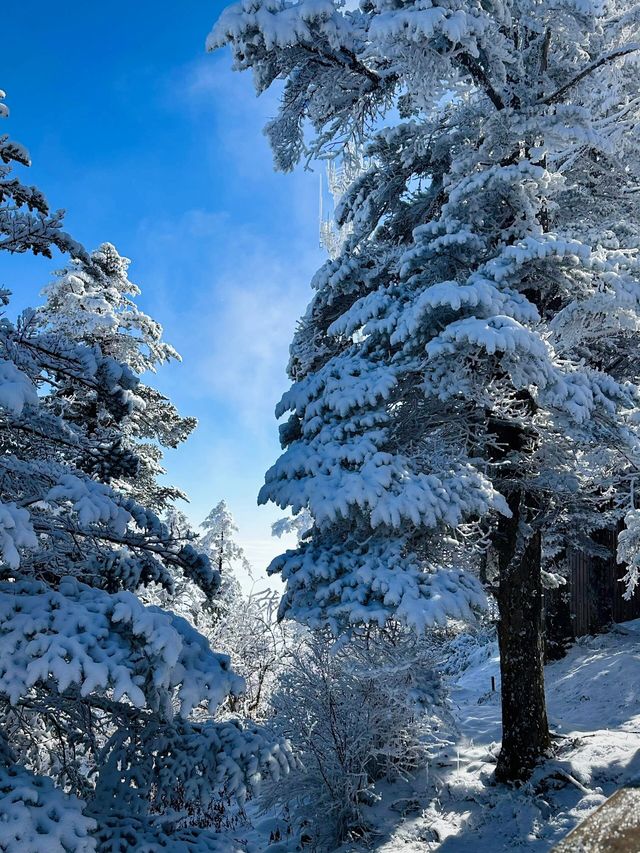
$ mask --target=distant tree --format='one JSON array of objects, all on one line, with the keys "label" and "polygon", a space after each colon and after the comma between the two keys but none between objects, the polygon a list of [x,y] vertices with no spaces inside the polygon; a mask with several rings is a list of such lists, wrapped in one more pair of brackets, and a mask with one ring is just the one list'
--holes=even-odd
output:
[{"label": "distant tree", "polygon": [[171,533],[177,539],[193,540],[197,539],[197,535],[193,530],[190,522],[185,513],[174,506],[170,506],[166,511],[163,518]]},{"label": "distant tree", "polygon": [[212,608],[203,608],[198,616],[200,629],[210,640],[213,647],[221,649],[229,655],[234,669],[244,679],[244,689],[241,695],[229,697],[229,707],[233,711],[255,720],[263,719],[270,714],[270,696],[277,676],[286,666],[290,649],[294,646],[296,632],[277,619],[278,592],[268,589],[243,591],[237,577],[237,571],[252,577],[251,565],[237,540],[238,528],[223,499],[210,512],[200,526],[204,531],[197,543],[221,573],[222,581],[220,594]]},{"label": "distant tree", "polygon": [[191,579],[175,574],[172,592],[155,586],[140,593],[146,602],[173,610],[192,624],[217,649],[229,656],[233,669],[243,680],[243,690],[229,697],[221,709],[255,720],[265,720],[270,714],[270,696],[278,676],[286,667],[291,650],[299,645],[299,632],[290,625],[277,619],[279,595],[274,589],[254,589],[244,592],[235,572],[240,568],[250,575],[250,567],[243,550],[236,540],[238,530],[225,502],[221,501],[209,514],[201,526],[207,531],[201,538],[193,531],[185,515],[174,509],[167,512],[165,522],[174,535],[207,554],[214,565],[221,567],[221,584],[215,599],[210,599]]},{"label": "distant tree", "polygon": [[352,228],[338,255],[323,266],[312,283],[316,292],[291,345],[290,388],[278,405],[283,455],[269,471],[259,500],[312,514],[314,525],[301,544],[271,564],[287,583],[280,613],[339,632],[354,624],[398,619],[422,629],[450,616],[467,617],[482,598],[476,582],[460,569],[489,539],[493,547],[501,658],[503,739],[496,777],[521,781],[550,744],[543,683],[541,614],[543,533],[552,544],[587,543],[607,507],[630,505],[629,484],[638,466],[638,334],[640,316],[637,128],[640,122],[637,75],[640,47],[638,13],[623,0],[604,3],[450,0],[439,5],[365,0],[356,10],[328,0],[260,0],[224,11],[208,42],[211,49],[230,44],[237,69],[252,69],[258,93],[283,79],[282,106],[266,128],[278,169],[292,170],[301,159],[338,154],[351,143],[361,147],[370,167],[348,188],[336,212],[338,225]]},{"label": "distant tree", "polygon": [[200,526],[204,531],[199,540],[201,548],[207,553],[211,561],[222,575],[225,571],[242,569],[250,575],[251,567],[242,548],[235,540],[238,529],[225,501],[221,500],[209,513]]},{"label": "distant tree", "polygon": [[278,520],[272,524],[272,535],[279,538],[285,535],[291,534],[295,535],[299,543],[303,541],[306,534],[310,531],[313,526],[313,520],[310,514],[307,510],[303,510],[296,515],[284,517]]}]

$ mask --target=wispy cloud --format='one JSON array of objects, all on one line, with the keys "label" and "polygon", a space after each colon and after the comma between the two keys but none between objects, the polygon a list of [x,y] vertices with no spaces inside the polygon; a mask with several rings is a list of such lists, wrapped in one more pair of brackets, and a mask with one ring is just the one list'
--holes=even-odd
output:
[{"label": "wispy cloud", "polygon": [[233,160],[234,168],[246,177],[252,174],[260,176],[264,167],[272,170],[272,160],[267,141],[261,133],[265,124],[277,111],[279,98],[278,86],[257,97],[250,72],[239,73],[232,70],[230,55],[225,51],[218,54],[200,57],[182,68],[169,79],[165,95],[178,108],[184,109],[199,121],[209,126],[212,133],[211,146],[215,156],[219,157],[222,152],[227,152]]},{"label": "wispy cloud", "polygon": [[[212,404],[230,409],[256,437],[274,429],[273,408],[287,382],[285,374],[289,345],[296,322],[310,297],[309,279],[318,262],[319,252],[308,247],[271,245],[266,236],[239,226],[222,215],[200,211],[190,211],[174,222],[145,224],[145,244],[153,247],[159,269],[154,276],[157,285],[160,278],[165,286],[154,291],[163,302],[157,313],[170,318],[166,333],[182,353],[187,369],[196,382],[192,383],[191,394],[196,397],[210,396]],[[192,290],[173,285],[189,279]]]},{"label": "wispy cloud", "polygon": [[199,142],[197,172],[211,189],[211,199],[200,189],[198,205],[172,211],[169,215],[149,217],[139,224],[136,257],[144,259],[133,272],[143,287],[144,308],[164,323],[167,339],[183,354],[183,365],[161,371],[157,382],[185,413],[196,414],[201,424],[189,443],[167,459],[170,475],[192,496],[191,514],[196,522],[222,497],[227,499],[237,519],[243,544],[258,576],[264,578],[264,569],[272,557],[293,543],[270,539],[270,523],[282,514],[276,507],[258,508],[255,500],[266,470],[279,454],[274,407],[288,383],[285,372],[289,346],[296,323],[311,296],[309,280],[324,257],[318,246],[318,176],[301,170],[291,175],[274,175],[271,154],[261,129],[277,108],[277,94],[269,93],[257,100],[250,76],[230,72],[228,55],[203,57],[173,72],[164,90],[167,114],[188,125]]}]

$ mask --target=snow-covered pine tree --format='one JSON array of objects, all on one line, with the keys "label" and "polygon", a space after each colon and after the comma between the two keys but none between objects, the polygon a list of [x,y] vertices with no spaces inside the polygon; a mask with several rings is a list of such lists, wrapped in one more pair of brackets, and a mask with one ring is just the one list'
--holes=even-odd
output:
[{"label": "snow-covered pine tree", "polygon": [[311,623],[328,622],[335,629],[394,616],[421,628],[451,615],[466,616],[481,597],[475,583],[457,568],[456,547],[488,534],[496,547],[504,736],[496,776],[521,780],[549,745],[542,668],[541,611],[541,534],[556,538],[587,533],[613,490],[620,494],[637,460],[637,374],[640,319],[637,132],[640,103],[637,93],[640,10],[622,0],[364,0],[356,10],[328,0],[249,0],[226,9],[209,38],[209,49],[231,45],[236,69],[252,69],[258,94],[283,79],[281,110],[266,128],[278,169],[288,171],[301,160],[362,143],[371,167],[349,188],[337,211],[338,222],[354,227],[339,256],[327,262],[314,278],[315,295],[293,340],[289,370],[293,384],[278,406],[284,452],[267,476],[260,500],[312,513],[315,525],[300,547],[271,564],[288,584],[280,612]]},{"label": "snow-covered pine tree", "polygon": [[[26,185],[12,173],[13,165],[31,166],[29,154],[24,146],[5,135],[0,135],[0,249],[16,253],[32,252],[51,258],[52,246],[78,257],[86,257],[85,250],[62,229],[63,211],[50,212],[46,197],[35,187]],[[8,118],[8,107],[3,102],[6,94],[0,89],[0,118]]]},{"label": "snow-covered pine tree", "polygon": [[199,544],[222,575],[227,571],[232,571],[240,569],[250,574],[251,568],[243,549],[236,541],[238,530],[232,515],[228,509],[225,501],[221,500],[208,514],[204,521],[199,525],[205,532],[200,536]]},{"label": "snow-covered pine tree", "polygon": [[[214,653],[207,642],[184,619],[155,607],[144,607],[133,591],[152,581],[171,588],[175,574],[188,577],[211,596],[219,584],[219,573],[190,543],[176,539],[156,515],[125,493],[89,474],[77,462],[91,457],[108,467],[111,448],[84,419],[48,404],[61,388],[82,387],[116,425],[137,407],[138,379],[131,367],[93,345],[68,339],[62,332],[38,329],[31,310],[14,322],[0,320],[0,701],[0,849],[9,853],[46,849],[48,853],[117,853],[138,849],[201,853],[220,849],[214,833],[187,825],[174,806],[210,800],[216,790],[243,798],[262,773],[288,769],[287,746],[268,742],[257,729],[244,730],[233,721],[216,723],[212,714],[229,693],[242,689],[227,656]],[[57,245],[86,263],[87,254],[61,231],[61,215],[47,219],[45,199],[4,170],[3,249],[48,254]],[[25,150],[4,138],[4,150],[21,152],[16,162],[28,163]],[[1,291],[2,304],[8,304],[9,292]]]},{"label": "snow-covered pine tree", "polygon": [[235,627],[227,630],[227,622],[235,624],[245,622],[249,607],[235,571],[242,570],[250,575],[251,569],[243,549],[235,539],[238,529],[225,501],[221,500],[210,512],[200,526],[205,531],[201,536],[193,529],[188,518],[174,507],[169,508],[163,517],[175,540],[189,543],[207,558],[220,577],[220,584],[215,598],[208,597],[191,579],[175,577],[172,592],[156,588],[144,591],[144,598],[151,603],[166,606],[170,603],[171,608],[190,622],[217,648],[222,648],[231,655],[235,641],[228,634],[237,634]]},{"label": "snow-covered pine tree", "polygon": [[[39,329],[91,347],[98,345],[102,353],[125,365],[140,377],[156,371],[157,367],[171,360],[180,360],[178,353],[162,339],[162,326],[139,309],[134,300],[141,290],[128,279],[129,260],[121,256],[111,244],[105,243],[89,255],[72,261],[69,266],[59,272],[43,291],[46,301],[36,312],[34,320]],[[175,448],[187,438],[198,422],[192,417],[181,417],[169,399],[147,383],[139,382],[136,387],[136,403],[125,416],[117,419],[103,406],[99,406],[92,391],[80,383],[72,381],[58,386],[48,398],[49,405],[64,413],[65,419],[81,421],[94,435],[112,448],[108,459],[125,461],[116,469],[92,471],[93,459],[86,460],[90,472],[117,483],[118,487],[156,512],[161,512],[173,501],[184,496],[179,489],[157,481],[162,473],[162,447]]]}]

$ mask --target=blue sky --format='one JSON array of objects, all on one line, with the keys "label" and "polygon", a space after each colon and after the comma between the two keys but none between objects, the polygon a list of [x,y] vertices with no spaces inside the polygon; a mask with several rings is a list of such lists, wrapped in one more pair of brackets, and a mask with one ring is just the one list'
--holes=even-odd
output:
[{"label": "blue sky", "polygon": [[[29,2],[10,4],[3,12],[3,75],[1,81],[11,113],[2,130],[29,147],[33,163],[28,179],[44,191],[52,208],[66,208],[66,228],[90,249],[108,240],[132,260],[131,277],[142,289],[140,306],[163,324],[166,337],[183,356],[183,364],[162,368],[155,382],[185,413],[197,416],[200,425],[188,444],[166,456],[170,479],[190,494],[191,506],[183,507],[194,521],[200,521],[212,505],[224,496],[236,517],[243,542],[259,576],[280,545],[270,539],[270,523],[282,514],[277,508],[256,508],[256,496],[265,471],[279,453],[273,407],[287,384],[285,368],[291,333],[310,296],[310,277],[324,258],[318,246],[318,175],[300,170],[292,176],[275,174],[262,126],[276,110],[275,94],[256,99],[250,75],[231,72],[229,53],[205,54],[204,40],[225,3],[190,1],[180,4],[115,0],[108,4]],[[18,256],[3,260],[0,283],[11,288],[19,308],[36,303],[39,290],[62,261]]]}]

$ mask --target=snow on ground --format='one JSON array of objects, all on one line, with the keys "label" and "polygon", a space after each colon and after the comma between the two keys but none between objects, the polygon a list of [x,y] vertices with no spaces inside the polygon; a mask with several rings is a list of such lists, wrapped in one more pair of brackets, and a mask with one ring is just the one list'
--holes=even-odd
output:
[{"label": "snow on ground", "polygon": [[[334,853],[500,853],[520,850],[535,853],[547,851],[610,795],[625,783],[640,783],[640,620],[619,625],[606,635],[581,638],[564,659],[546,666],[546,683],[550,724],[555,736],[555,756],[544,763],[526,786],[518,790],[491,784],[500,738],[499,664],[496,644],[486,635],[460,635],[450,647],[446,667],[453,713],[451,731],[429,766],[413,781],[378,786],[381,800],[368,814],[369,824],[378,831],[363,844],[347,844]],[[285,840],[270,844],[271,832],[286,832],[284,822],[272,817],[258,817],[253,803],[249,803],[249,820],[229,835],[246,843],[251,853],[281,853],[293,849]],[[497,685],[492,692],[491,676]]]},{"label": "snow on ground", "polygon": [[[499,663],[495,642],[477,646],[459,677],[450,675],[453,710],[458,731],[440,751],[431,767],[411,784],[380,790],[384,800],[369,817],[380,831],[368,848],[383,853],[428,853],[499,853],[516,850],[547,851],[621,785],[640,782],[640,620],[619,625],[608,635],[580,639],[564,659],[545,667],[549,716],[557,754],[536,771],[531,781],[519,791],[491,784],[501,734],[499,693],[491,690],[492,675],[499,690]],[[355,853],[366,848],[346,844],[343,853]]]}]

